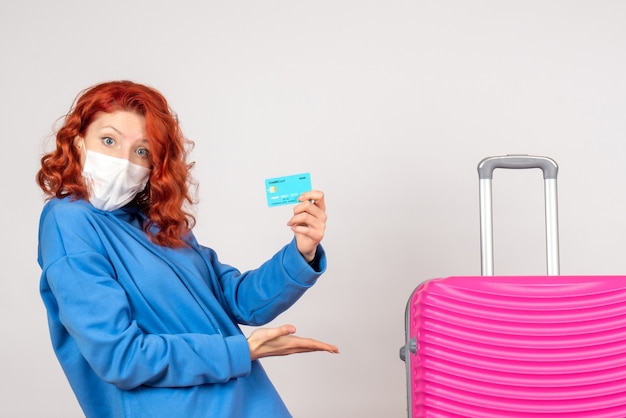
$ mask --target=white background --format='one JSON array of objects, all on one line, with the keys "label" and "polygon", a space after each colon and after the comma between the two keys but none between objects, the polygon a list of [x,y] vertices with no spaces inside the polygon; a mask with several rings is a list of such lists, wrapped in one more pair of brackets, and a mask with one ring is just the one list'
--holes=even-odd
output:
[{"label": "white background", "polygon": [[[216,249],[222,260],[243,269],[254,268],[291,238],[286,224],[291,207],[267,208],[263,184],[265,178],[310,171],[314,187],[326,191],[329,220],[325,244],[329,259],[327,275],[276,323],[294,323],[302,334],[334,343],[342,349],[339,356],[318,353],[265,360],[264,364],[295,417],[405,417],[405,371],[397,353],[404,340],[404,309],[411,291],[425,278],[480,274],[477,163],[485,156],[519,153],[552,156],[559,164],[561,270],[563,274],[626,274],[625,160],[626,154],[626,2],[614,0],[277,1],[3,1],[0,6],[0,112],[2,137],[0,157],[2,251],[0,255],[0,417],[75,417],[82,415],[51,350],[43,306],[38,293],[39,268],[36,263],[38,217],[44,200],[33,180],[56,120],[66,113],[79,90],[104,80],[127,79],[149,84],[163,92],[179,115],[186,135],[196,142],[194,175],[200,184],[197,235],[201,242]],[[542,181],[538,170],[497,171],[494,182],[496,274],[544,274]]]}]

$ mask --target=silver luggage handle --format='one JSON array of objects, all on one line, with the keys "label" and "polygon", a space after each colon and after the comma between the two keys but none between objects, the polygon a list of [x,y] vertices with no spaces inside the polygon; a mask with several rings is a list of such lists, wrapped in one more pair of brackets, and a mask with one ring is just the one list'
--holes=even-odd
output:
[{"label": "silver luggage handle", "polygon": [[545,209],[546,237],[547,265],[548,275],[559,275],[558,209],[557,196],[557,182],[558,166],[555,161],[547,157],[523,155],[507,155],[484,158],[478,165],[480,202],[481,266],[481,275],[486,276],[493,276],[493,236],[492,185],[493,171],[497,168],[520,169],[539,168],[543,171],[544,183]]}]

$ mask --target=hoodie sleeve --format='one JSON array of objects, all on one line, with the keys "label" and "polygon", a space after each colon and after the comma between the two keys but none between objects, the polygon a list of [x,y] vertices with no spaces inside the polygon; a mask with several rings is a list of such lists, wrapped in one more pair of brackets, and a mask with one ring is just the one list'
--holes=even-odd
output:
[{"label": "hoodie sleeve", "polygon": [[249,374],[251,366],[248,344],[243,335],[227,336],[189,333],[185,334],[149,334],[144,332],[132,318],[131,307],[124,290],[115,279],[115,268],[105,255],[106,251],[98,237],[98,225],[90,221],[90,212],[83,206],[71,203],[45,208],[40,222],[39,253],[38,259],[42,269],[41,293],[47,308],[53,344],[59,357],[68,356],[75,346],[98,376],[122,389],[130,389],[143,385],[159,387],[178,387],[225,382],[231,379]]},{"label": "hoodie sleeve", "polygon": [[316,255],[312,263],[307,263],[297,249],[295,238],[290,243],[286,245],[269,260],[264,263],[257,269],[242,273],[229,265],[220,263],[214,251],[203,247],[203,251],[209,259],[223,295],[223,302],[233,318],[241,324],[256,326],[268,323],[295,303],[317,280],[326,271],[326,255],[322,245],[318,246]]}]

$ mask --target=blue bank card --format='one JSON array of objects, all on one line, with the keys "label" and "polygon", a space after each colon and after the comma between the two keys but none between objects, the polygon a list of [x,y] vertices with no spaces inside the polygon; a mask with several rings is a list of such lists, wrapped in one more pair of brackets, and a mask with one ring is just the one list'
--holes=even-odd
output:
[{"label": "blue bank card", "polygon": [[268,206],[271,207],[294,203],[299,203],[298,198],[302,193],[312,190],[311,185],[310,174],[307,173],[293,175],[266,179],[265,184]]}]

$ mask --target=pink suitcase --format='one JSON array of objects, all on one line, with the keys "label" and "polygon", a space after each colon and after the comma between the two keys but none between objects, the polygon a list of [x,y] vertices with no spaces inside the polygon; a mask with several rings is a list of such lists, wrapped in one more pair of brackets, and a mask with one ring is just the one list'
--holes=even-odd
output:
[{"label": "pink suitcase", "polygon": [[[399,353],[406,365],[408,417],[487,418],[497,417],[608,418],[626,417],[626,276],[559,276],[557,200],[556,182],[558,167],[554,161],[545,157],[510,155],[483,159],[479,164],[482,277],[452,277],[428,280],[415,289],[407,302],[405,324],[406,341]],[[541,168],[544,174],[546,213],[548,276],[493,276],[493,266],[491,182],[494,168]]]}]

